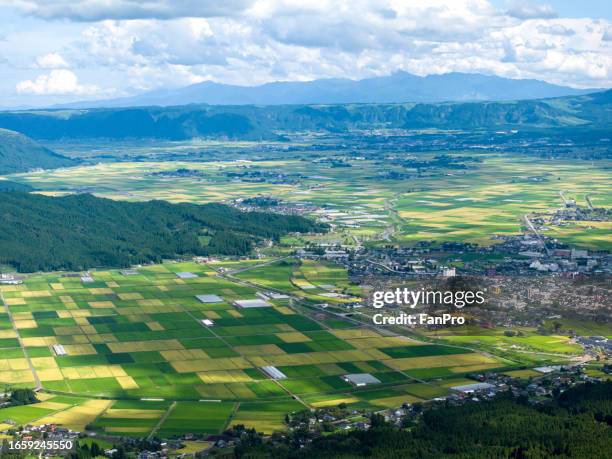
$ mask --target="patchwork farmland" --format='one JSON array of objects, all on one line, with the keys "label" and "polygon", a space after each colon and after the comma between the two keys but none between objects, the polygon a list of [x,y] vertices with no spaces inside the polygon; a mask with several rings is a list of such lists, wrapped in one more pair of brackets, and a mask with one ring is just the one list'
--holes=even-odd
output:
[{"label": "patchwork farmland", "polygon": [[[238,422],[268,433],[282,428],[285,413],[303,409],[339,404],[376,409],[448,394],[448,384],[472,371],[513,366],[513,362],[473,352],[466,348],[428,344],[366,328],[358,328],[346,321],[318,314],[311,317],[298,312],[289,299],[317,298],[333,284],[341,288],[346,278],[329,266],[294,265],[289,260],[241,272],[235,278],[218,275],[219,264],[170,263],[127,270],[92,271],[89,275],[62,273],[38,274],[27,278],[22,285],[1,285],[4,312],[0,316],[0,345],[3,357],[0,363],[0,383],[16,387],[40,387],[44,403],[5,410],[1,418],[19,423],[43,423],[53,419],[59,424],[90,428],[109,435],[144,436],[155,434],[167,437],[184,433],[215,433]],[[366,374],[377,383],[356,387],[346,375]],[[265,287],[255,288],[259,278],[269,279],[269,288],[288,293],[271,296]],[[431,377],[446,379],[434,382],[424,373],[434,370]],[[315,288],[304,290],[298,278]]]},{"label": "patchwork farmland", "polygon": [[[309,214],[338,226],[343,232],[305,238],[322,242],[332,239],[351,244],[352,236],[366,240],[377,240],[381,233],[393,226],[392,239],[397,243],[412,245],[424,240],[472,242],[487,246],[496,241],[491,236],[516,234],[520,231],[522,215],[530,212],[554,209],[560,205],[559,190],[586,206],[584,195],[589,195],[595,206],[609,208],[611,204],[609,161],[593,164],[584,162],[579,169],[572,160],[551,161],[534,157],[509,156],[495,153],[469,152],[482,161],[475,167],[459,171],[414,174],[410,179],[380,179],[387,172],[406,173],[405,169],[387,161],[353,160],[348,168],[331,168],[326,163],[306,161],[287,155],[281,160],[268,160],[246,165],[238,161],[182,162],[113,162],[56,170],[38,171],[6,176],[11,180],[33,186],[42,193],[53,195],[86,191],[105,197],[121,200],[146,200],[154,198],[175,202],[200,203],[226,201],[261,195],[271,195],[296,205],[305,204],[321,207]],[[568,225],[551,228],[548,233],[564,242],[591,249],[609,247],[610,222],[596,222],[585,222],[585,225]],[[252,170],[262,174],[283,174],[300,180],[273,183],[238,180],[233,174],[240,174]],[[194,176],[167,176],[178,168],[196,171]],[[420,160],[432,160],[438,152],[420,153]]]}]

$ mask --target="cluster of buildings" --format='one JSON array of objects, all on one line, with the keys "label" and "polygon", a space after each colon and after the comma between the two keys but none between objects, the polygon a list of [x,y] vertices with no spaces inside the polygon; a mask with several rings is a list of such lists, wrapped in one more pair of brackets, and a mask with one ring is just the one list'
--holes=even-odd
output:
[{"label": "cluster of buildings", "polygon": [[10,273],[0,273],[0,285],[18,285],[23,283],[24,277],[22,276],[17,276],[16,274]]},{"label": "cluster of buildings", "polygon": [[225,175],[231,180],[250,183],[262,183],[277,184],[296,185],[305,177],[298,173],[289,174],[269,171],[265,170],[248,170],[244,172],[226,172]]},{"label": "cluster of buildings", "polygon": [[312,214],[320,210],[320,207],[314,205],[307,202],[295,201],[297,202],[289,202],[270,196],[260,196],[253,198],[239,198],[229,201],[228,204],[241,210],[249,212],[265,210],[267,212],[289,215],[298,215],[300,216]]},{"label": "cluster of buildings", "polygon": [[[591,377],[584,373],[582,366],[566,367],[554,366],[533,368],[539,374],[528,379],[512,377],[501,373],[489,373],[472,375],[474,383],[451,387],[453,392],[443,397],[439,397],[423,403],[433,405],[459,405],[469,402],[478,402],[491,399],[500,393],[509,392],[515,397],[521,397],[531,404],[536,405],[547,402],[554,394],[561,393],[575,385],[590,382],[600,381],[600,379]],[[413,418],[422,412],[421,406],[414,406],[409,403],[404,403],[400,408],[390,409],[383,412],[386,421],[403,426],[407,419]]]},{"label": "cluster of buildings", "polygon": [[[544,403],[553,396],[581,383],[600,380],[586,375],[581,366],[569,367],[554,366],[533,368],[535,375],[527,379],[492,372],[470,375],[474,382],[451,387],[451,394],[416,404],[405,402],[399,407],[379,411],[386,421],[400,426],[419,415],[424,409],[423,405],[437,406],[456,405],[471,402],[478,402],[491,399],[500,393],[510,392],[514,397],[522,397],[532,404]],[[307,428],[311,431],[326,430],[345,430],[356,429],[367,430],[370,426],[369,413],[363,410],[352,409],[342,404],[338,406],[333,406],[295,413],[287,418],[289,429]]]},{"label": "cluster of buildings", "polygon": [[352,278],[361,279],[370,276],[383,276],[397,278],[412,278],[436,276],[453,277],[457,274],[456,269],[440,262],[429,248],[420,246],[412,248],[378,247],[350,246],[335,244],[319,244],[319,245],[296,250],[296,257],[303,259],[319,259],[333,261],[345,267]]},{"label": "cluster of buildings", "polygon": [[607,357],[612,358],[612,340],[606,337],[602,336],[590,336],[586,337],[582,336],[576,337],[576,342],[583,346],[587,350],[598,354],[600,352],[604,353]]},{"label": "cluster of buildings", "polygon": [[[496,313],[497,317],[494,323],[506,326],[514,324],[508,321],[515,321],[514,325],[538,326],[544,321],[554,321],[564,317],[575,317],[592,320],[603,323],[609,323],[609,318],[612,313],[612,289],[606,277],[569,277],[557,275],[553,276],[506,276],[482,277],[481,281],[487,289],[487,310],[478,311],[481,318],[488,317],[487,311],[491,314]],[[521,320],[527,321],[522,324],[515,322]],[[565,330],[570,334],[576,334],[569,330]]]},{"label": "cluster of buildings", "polygon": [[[8,419],[1,422],[8,427],[0,433],[4,435],[12,435],[13,441],[39,441],[44,440],[45,445],[61,444],[65,445],[65,449],[50,451],[52,450],[45,450],[45,456],[58,456],[72,452],[81,433],[79,432],[53,424],[27,425],[19,427],[14,424],[12,420]],[[0,444],[0,453],[5,453],[4,448],[6,448],[6,452],[14,454],[15,450],[10,450],[8,443]]]}]

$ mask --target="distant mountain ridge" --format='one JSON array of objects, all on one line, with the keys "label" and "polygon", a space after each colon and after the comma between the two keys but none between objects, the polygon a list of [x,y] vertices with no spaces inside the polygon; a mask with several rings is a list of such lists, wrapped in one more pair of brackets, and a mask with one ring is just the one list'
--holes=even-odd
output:
[{"label": "distant mountain ridge", "polygon": [[6,174],[20,172],[25,172],[29,170],[41,168],[45,169],[72,166],[79,162],[58,154],[44,147],[34,140],[18,132],[0,128],[0,174]]},{"label": "distant mountain ridge", "polygon": [[520,100],[578,95],[598,91],[593,89],[586,90],[560,86],[533,79],[513,79],[477,74],[451,73],[421,77],[401,71],[390,75],[359,80],[341,79],[322,79],[304,82],[274,82],[252,87],[223,84],[207,81],[176,89],[154,91],[130,97],[96,101],[87,101],[58,105],[57,108],[81,108],[147,106],[169,106],[193,104],[232,105],[336,104],[355,103],[399,103],[414,102],[429,103],[453,101],[483,101]]},{"label": "distant mountain ridge", "polygon": [[36,139],[88,138],[125,139],[147,138],[181,140],[194,138],[257,139],[280,139],[283,132],[310,131],[345,132],[351,130],[381,128],[412,129],[436,128],[441,129],[522,129],[570,128],[608,131],[612,120],[612,90],[587,95],[547,99],[503,102],[481,102],[422,104],[373,104],[237,106],[192,105],[168,107],[148,107],[39,110],[0,112],[0,127],[18,131]]}]

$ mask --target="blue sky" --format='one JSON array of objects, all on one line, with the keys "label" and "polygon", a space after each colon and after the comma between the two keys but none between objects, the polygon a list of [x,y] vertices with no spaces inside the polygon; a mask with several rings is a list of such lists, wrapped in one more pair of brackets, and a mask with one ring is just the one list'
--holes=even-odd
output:
[{"label": "blue sky", "polygon": [[612,10],[604,1],[458,0],[213,0],[0,0],[0,91],[3,95],[0,106],[40,106],[78,100],[120,97],[163,88],[174,88],[208,80],[250,86],[271,81],[300,81],[331,77],[362,78],[385,75],[401,70],[421,75],[455,72],[485,73],[512,78],[534,78],[562,85],[587,88],[612,87]]},{"label": "blue sky", "polygon": [[[551,6],[553,10],[557,13],[559,17],[576,18],[581,18],[585,17],[597,19],[612,19],[612,10],[609,0],[588,0],[584,1],[572,0],[551,0],[553,1],[533,2]],[[506,0],[497,0],[490,2],[495,6],[502,9],[508,6],[509,2]]]}]

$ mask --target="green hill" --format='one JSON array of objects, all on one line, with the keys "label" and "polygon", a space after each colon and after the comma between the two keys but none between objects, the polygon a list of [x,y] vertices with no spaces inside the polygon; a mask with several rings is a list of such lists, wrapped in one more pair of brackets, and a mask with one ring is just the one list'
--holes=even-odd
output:
[{"label": "green hill", "polygon": [[0,174],[6,174],[20,172],[24,172],[33,169],[41,168],[46,169],[71,166],[77,164],[77,161],[71,159],[58,154],[42,146],[38,143],[30,138],[18,132],[5,129],[0,129]]},{"label": "green hill", "polygon": [[121,267],[183,256],[216,254],[245,255],[250,251],[254,242],[264,239],[277,239],[288,232],[318,232],[326,230],[326,226],[301,217],[266,213],[245,212],[220,204],[172,204],[163,201],[135,202],[116,201],[99,198],[87,194],[53,197],[17,192],[0,192],[0,263],[12,265],[21,272],[64,269],[79,270],[95,267]]},{"label": "green hill", "polygon": [[14,191],[27,192],[34,191],[33,187],[27,184],[24,184],[8,180],[0,179],[0,191]]},{"label": "green hill", "polygon": [[414,129],[429,128],[452,129],[540,129],[607,130],[612,120],[612,90],[586,95],[546,99],[503,102],[490,102],[418,104],[374,104],[239,106],[190,105],[170,107],[143,107],[72,110],[39,110],[12,112],[0,112],[0,127],[17,130],[37,139],[88,138],[123,139],[152,138],[180,140],[196,137],[242,139],[278,138],[277,132],[309,130],[340,132],[363,128],[370,129],[378,127]]}]

